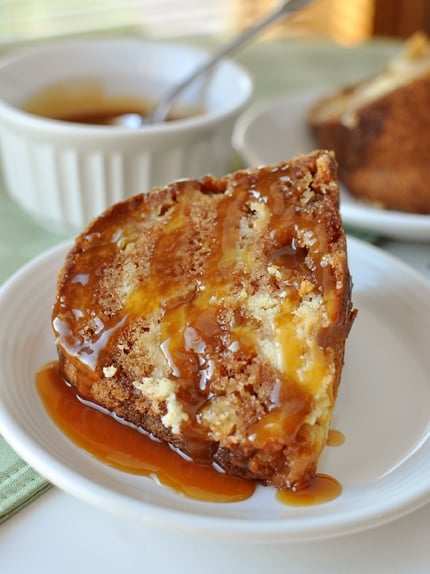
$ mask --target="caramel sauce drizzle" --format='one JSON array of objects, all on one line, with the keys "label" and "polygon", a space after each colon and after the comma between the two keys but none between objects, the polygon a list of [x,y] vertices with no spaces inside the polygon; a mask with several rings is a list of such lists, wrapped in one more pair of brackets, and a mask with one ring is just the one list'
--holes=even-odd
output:
[{"label": "caramel sauce drizzle", "polygon": [[[284,310],[276,320],[276,328],[283,355],[283,373],[279,372],[281,387],[289,390],[279,394],[266,418],[251,431],[256,445],[262,445],[272,435],[288,432],[292,437],[312,407],[309,390],[295,381],[295,373],[300,370],[301,350],[293,345],[295,331],[290,319],[290,302],[298,296],[297,276],[308,277],[316,284],[326,281],[319,260],[323,255],[320,237],[308,248],[299,247],[294,236],[297,217],[291,204],[277,186],[260,184],[271,189],[264,198],[245,181],[237,183],[233,194],[220,196],[211,248],[206,257],[201,281],[194,281],[184,287],[183,270],[175,255],[186,240],[182,227],[176,221],[186,221],[190,215],[188,203],[177,198],[173,206],[176,216],[163,220],[162,233],[157,235],[148,272],[128,299],[123,309],[110,317],[92,317],[91,283],[98,280],[97,252],[102,257],[110,257],[127,243],[127,231],[125,227],[121,233],[121,216],[115,227],[115,236],[109,229],[98,232],[98,238],[87,252],[79,253],[85,275],[78,269],[68,285],[68,308],[62,308],[61,300],[55,305],[53,317],[54,330],[69,353],[78,356],[88,367],[88,394],[91,401],[91,383],[100,375],[102,358],[116,342],[115,333],[135,317],[147,316],[159,308],[160,347],[169,365],[172,378],[178,382],[177,395],[190,420],[180,428],[188,445],[183,450],[192,457],[198,434],[206,441],[206,434],[199,423],[200,412],[212,398],[211,381],[216,381],[220,375],[212,356],[223,357],[232,347],[247,354],[257,346],[253,329],[247,325],[247,319],[237,314],[235,327],[224,325],[222,317],[222,300],[229,295],[228,285],[236,278],[236,284],[240,284],[242,275],[250,273],[260,250],[266,251],[268,260],[288,270],[291,275],[285,277],[285,287],[289,293]],[[251,204],[260,202],[266,210],[265,234],[271,239],[267,245],[238,245],[239,230],[243,216]],[[316,368],[321,371],[307,374],[308,383],[320,380],[328,367],[322,351],[316,349]],[[299,406],[293,414],[283,407],[290,398]],[[305,263],[305,257],[311,252],[316,263],[311,272]],[[85,327],[90,321],[94,324],[91,332]],[[84,331],[89,334],[83,336],[75,334]]]},{"label": "caramel sauce drizzle", "polygon": [[[202,465],[185,458],[164,443],[155,440],[139,431],[135,427],[123,423],[107,413],[79,398],[72,387],[66,384],[59,374],[57,362],[52,362],[41,368],[36,375],[36,384],[39,395],[50,417],[70,440],[106,464],[124,472],[151,477],[156,477],[160,483],[190,498],[202,501],[222,503],[238,502],[250,498],[257,487],[255,482],[227,475],[213,466]],[[339,496],[342,489],[340,484],[333,478],[324,474],[317,474],[303,489],[296,491],[292,490],[278,491],[277,500],[284,504],[296,506],[308,506],[327,502]]]},{"label": "caramel sauce drizzle", "polygon": [[120,422],[105,412],[79,399],[74,390],[59,376],[56,362],[44,366],[36,375],[37,390],[49,415],[62,431],[77,445],[108,465],[125,472],[157,478],[159,482],[190,498],[214,502],[236,502],[249,498],[255,490],[256,483],[227,475],[210,466],[197,464],[185,458],[171,449],[164,443],[159,442],[140,432],[134,427]]}]

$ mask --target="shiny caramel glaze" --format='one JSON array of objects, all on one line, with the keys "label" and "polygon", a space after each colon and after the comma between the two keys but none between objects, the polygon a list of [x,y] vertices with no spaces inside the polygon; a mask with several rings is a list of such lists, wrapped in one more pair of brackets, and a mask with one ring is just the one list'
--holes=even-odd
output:
[{"label": "shiny caramel glaze", "polygon": [[128,473],[156,477],[159,482],[190,498],[213,502],[235,502],[249,498],[255,490],[255,483],[221,473],[212,466],[199,465],[181,456],[162,442],[154,440],[150,437],[140,432],[134,427],[124,424],[92,405],[79,400],[74,389],[65,383],[58,373],[58,364],[50,363],[41,368],[36,377],[36,381],[38,392],[48,413],[61,430],[75,443],[108,465]]},{"label": "shiny caramel glaze", "polygon": [[118,204],[99,218],[78,238],[59,275],[58,290],[52,316],[59,354],[60,374],[74,386],[81,397],[102,406],[175,447],[199,463],[216,464],[229,473],[284,488],[308,483],[326,440],[343,361],[344,346],[353,318],[344,232],[340,221],[334,159],[326,152],[317,152],[277,166],[237,172],[218,181],[211,177],[176,183]]},{"label": "shiny caramel glaze", "polygon": [[[213,466],[198,464],[180,455],[177,451],[170,449],[166,443],[154,440],[141,432],[135,427],[122,423],[109,413],[79,399],[74,389],[65,383],[58,373],[58,364],[54,362],[42,367],[35,377],[38,392],[48,413],[61,430],[75,443],[106,464],[125,472],[155,478],[162,484],[189,498],[209,502],[228,503],[242,501],[252,496],[256,487],[255,481],[246,480],[225,474]],[[303,489],[277,492],[277,499],[284,504],[296,506],[308,506],[330,501],[341,493],[341,486],[335,479],[327,475],[317,474]]]}]

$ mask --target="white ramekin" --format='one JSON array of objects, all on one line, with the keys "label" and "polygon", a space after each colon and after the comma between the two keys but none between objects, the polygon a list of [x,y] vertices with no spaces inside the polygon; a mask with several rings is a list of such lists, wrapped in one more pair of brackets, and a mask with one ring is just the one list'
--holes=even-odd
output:
[{"label": "white ramekin", "polygon": [[247,72],[231,60],[222,61],[207,77],[195,82],[180,98],[183,105],[203,109],[204,113],[185,119],[137,128],[80,124],[44,118],[23,111],[22,106],[35,94],[49,86],[72,80],[96,80],[108,94],[116,96],[142,97],[149,100],[157,100],[166,89],[177,82],[207,56],[203,50],[188,46],[123,37],[55,42],[19,51],[0,60],[0,131],[3,173],[7,190],[20,206],[47,227],[57,232],[73,233],[82,229],[86,224],[114,202],[180,178],[194,178],[209,173],[219,176],[230,169],[232,152],[231,137],[235,121],[248,102],[252,92],[252,81]]}]

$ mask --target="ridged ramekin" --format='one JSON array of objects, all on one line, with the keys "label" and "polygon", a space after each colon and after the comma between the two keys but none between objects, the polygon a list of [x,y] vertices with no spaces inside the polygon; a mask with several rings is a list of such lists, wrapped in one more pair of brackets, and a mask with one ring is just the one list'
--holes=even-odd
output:
[{"label": "ridged ramekin", "polygon": [[3,174],[7,190],[21,207],[50,229],[66,233],[77,232],[114,202],[180,178],[195,178],[210,172],[218,176],[230,170],[232,153],[231,136],[235,121],[248,102],[252,92],[252,81],[247,72],[233,61],[224,59],[207,77],[195,82],[181,97],[182,106],[204,109],[202,114],[175,121],[135,128],[81,124],[50,119],[23,111],[22,107],[33,95],[51,85],[81,78],[96,79],[108,93],[116,96],[141,97],[155,102],[165,90],[183,77],[208,55],[202,50],[184,45],[147,41],[136,38],[101,38],[90,40],[74,40],[51,43],[15,53],[0,60],[0,128]]}]

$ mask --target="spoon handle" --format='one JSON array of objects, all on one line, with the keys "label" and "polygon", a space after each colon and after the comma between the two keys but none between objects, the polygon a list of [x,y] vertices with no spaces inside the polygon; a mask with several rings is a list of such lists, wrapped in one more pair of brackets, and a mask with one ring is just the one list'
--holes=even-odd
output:
[{"label": "spoon handle", "polygon": [[183,81],[178,84],[160,100],[154,109],[151,115],[152,122],[159,122],[164,121],[169,112],[174,99],[190,84],[199,76],[207,71],[226,56],[231,54],[275,21],[288,12],[296,11],[309,4],[311,0],[284,0],[278,7],[257,23],[246,30],[239,36],[235,38],[230,42],[226,44],[208,60],[204,62],[199,66],[188,76]]}]

